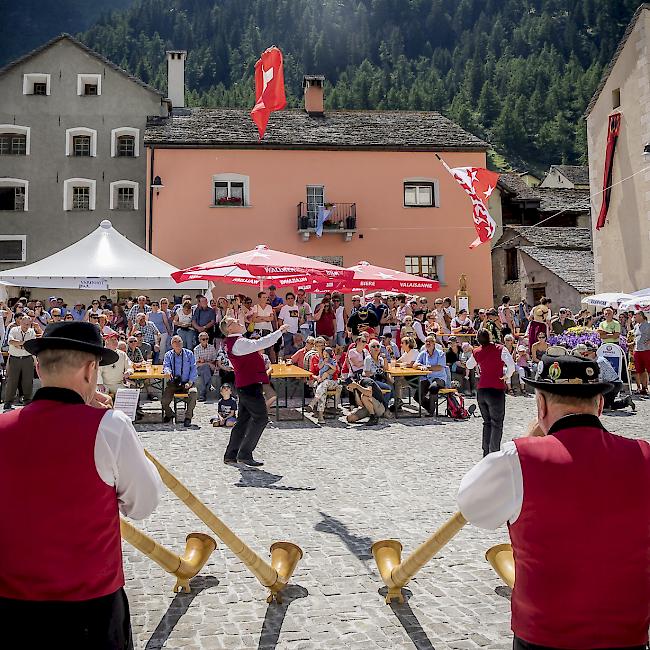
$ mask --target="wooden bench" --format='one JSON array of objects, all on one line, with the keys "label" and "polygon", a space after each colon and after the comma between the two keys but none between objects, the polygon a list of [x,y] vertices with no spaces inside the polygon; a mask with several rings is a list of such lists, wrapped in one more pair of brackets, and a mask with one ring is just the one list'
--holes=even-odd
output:
[{"label": "wooden bench", "polygon": [[187,401],[189,397],[189,394],[185,392],[186,393],[174,393],[173,400],[174,420],[177,424],[179,420],[179,414],[178,405],[182,404],[185,411],[187,407]]}]

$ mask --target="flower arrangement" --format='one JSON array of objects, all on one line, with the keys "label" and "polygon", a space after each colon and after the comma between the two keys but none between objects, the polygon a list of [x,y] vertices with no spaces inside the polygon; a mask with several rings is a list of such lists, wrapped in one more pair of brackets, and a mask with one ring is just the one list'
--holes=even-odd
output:
[{"label": "flower arrangement", "polygon": [[[548,344],[552,346],[561,346],[566,348],[570,351],[579,344],[589,342],[598,347],[602,346],[602,341],[598,331],[588,328],[580,326],[576,326],[568,329],[566,332],[560,335],[551,335],[548,340]],[[625,337],[621,336],[619,342],[620,347],[627,352],[627,341]]]},{"label": "flower arrangement", "polygon": [[222,196],[217,199],[217,205],[226,206],[238,206],[242,205],[242,201],[241,197],[230,196]]}]

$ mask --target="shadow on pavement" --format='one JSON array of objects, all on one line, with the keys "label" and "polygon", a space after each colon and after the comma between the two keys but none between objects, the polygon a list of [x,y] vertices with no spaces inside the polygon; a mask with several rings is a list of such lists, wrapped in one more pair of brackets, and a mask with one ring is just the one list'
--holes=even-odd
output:
[{"label": "shadow on pavement", "polygon": [[[394,602],[390,603],[390,608],[394,613],[415,647],[419,650],[436,650],[409,604],[408,601],[412,595],[411,591],[407,589],[401,589],[405,598],[405,603],[401,604]],[[387,591],[387,587],[383,587],[378,592],[385,598]]]},{"label": "shadow on pavement", "polygon": [[319,512],[322,517],[322,521],[316,524],[315,531],[337,535],[351,552],[359,559],[364,561],[372,559],[370,549],[373,542],[369,537],[353,535],[344,523],[337,519],[322,512]]},{"label": "shadow on pavement", "polygon": [[241,466],[236,466],[240,473],[240,479],[238,483],[234,484],[235,487],[262,488],[285,491],[316,491],[315,487],[297,487],[278,485],[274,485],[283,478],[283,476],[270,473],[258,468],[248,468]]},{"label": "shadow on pavement", "polygon": [[282,604],[271,603],[267,608],[258,644],[258,650],[273,650],[276,648],[283,623],[289,606],[293,601],[308,596],[308,591],[304,587],[297,585],[288,585],[282,592]]},{"label": "shadow on pavement", "polygon": [[164,646],[179,620],[186,613],[192,602],[202,591],[218,585],[220,580],[213,576],[197,576],[190,581],[191,593],[186,593],[182,592],[175,595],[167,610],[155,629],[145,647],[145,650],[160,650]]}]

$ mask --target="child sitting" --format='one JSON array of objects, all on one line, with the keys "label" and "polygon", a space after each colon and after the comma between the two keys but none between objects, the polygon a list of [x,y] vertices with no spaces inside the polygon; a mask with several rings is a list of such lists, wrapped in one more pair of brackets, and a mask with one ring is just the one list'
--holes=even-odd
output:
[{"label": "child sitting", "polygon": [[318,367],[318,377],[316,381],[318,383],[331,379],[336,371],[337,367],[334,350],[330,347],[326,347],[323,351],[323,358],[319,360]]},{"label": "child sitting", "polygon": [[413,317],[411,315],[407,315],[404,319],[404,323],[401,328],[400,333],[401,338],[407,338],[405,337],[415,338],[415,330],[412,325],[413,321]]},{"label": "child sitting", "polygon": [[232,395],[232,386],[226,383],[221,386],[220,391],[221,397],[217,403],[217,415],[211,419],[212,426],[222,426],[231,427],[235,424],[237,416],[237,400]]}]

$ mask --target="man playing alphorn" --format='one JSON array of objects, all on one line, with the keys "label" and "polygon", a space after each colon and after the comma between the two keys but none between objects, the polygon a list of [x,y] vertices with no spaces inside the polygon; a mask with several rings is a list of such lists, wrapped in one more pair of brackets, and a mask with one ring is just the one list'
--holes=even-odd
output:
[{"label": "man playing alphorn", "polygon": [[42,338],[25,341],[25,349],[37,357],[37,370],[43,386],[27,407],[0,416],[0,519],[4,524],[0,540],[0,618],[5,624],[0,645],[7,648],[65,648],[69,650],[120,650],[133,648],[128,603],[124,590],[119,512],[138,520],[146,517],[156,508],[162,484],[154,465],[147,460],[130,420],[122,412],[104,409],[96,391],[98,366],[118,362],[117,352],[104,348],[99,328],[90,323],[73,321],[49,324]]},{"label": "man playing alphorn", "polygon": [[650,611],[650,443],[628,439],[607,432],[599,418],[604,407],[603,395],[611,386],[598,380],[598,364],[570,356],[553,357],[545,354],[535,379],[523,379],[535,389],[538,417],[528,436],[506,443],[500,451],[488,455],[462,479],[458,496],[460,510],[469,523],[492,530],[507,522],[515,559],[515,583],[511,603],[515,650],[553,648],[584,650],[600,648],[647,648]]}]

